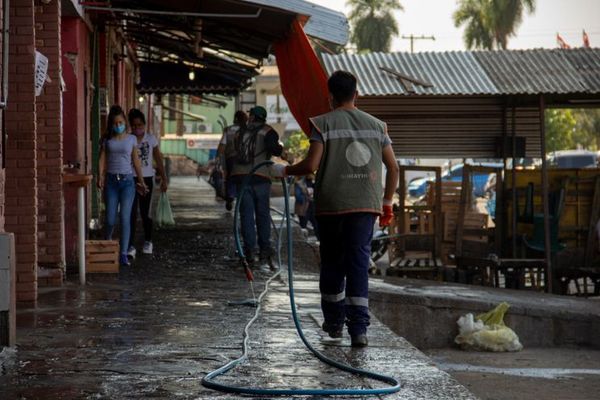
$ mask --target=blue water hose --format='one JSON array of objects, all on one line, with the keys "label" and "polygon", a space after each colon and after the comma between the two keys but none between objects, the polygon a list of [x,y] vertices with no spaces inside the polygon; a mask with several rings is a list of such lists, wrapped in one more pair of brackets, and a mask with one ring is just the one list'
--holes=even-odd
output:
[{"label": "blue water hose", "polygon": [[[393,377],[353,367],[329,358],[314,348],[306,338],[302,329],[296,307],[293,280],[293,247],[289,201],[288,185],[285,179],[281,179],[284,191],[285,215],[285,220],[287,232],[287,255],[288,279],[290,302],[293,320],[298,334],[304,344],[318,359],[327,364],[344,371],[386,383],[388,387],[372,389],[357,388],[353,389],[305,388],[273,389],[246,387],[222,384],[215,381],[217,377],[224,374],[236,366],[248,360],[248,353],[249,329],[259,316],[261,309],[261,302],[268,291],[269,284],[281,274],[281,229],[283,225],[283,218],[278,237],[278,256],[280,268],[274,275],[269,278],[265,284],[265,288],[258,298],[255,313],[243,330],[242,355],[219,368],[207,374],[202,380],[202,385],[209,388],[223,392],[257,396],[350,396],[383,395],[398,392],[401,387],[400,382]],[[261,167],[271,165],[273,161],[266,161],[257,165],[245,179],[237,196],[234,214],[234,232],[236,248],[240,256],[244,260],[244,254],[241,244],[238,222],[239,216],[239,208],[243,194],[247,190],[254,173]]]}]

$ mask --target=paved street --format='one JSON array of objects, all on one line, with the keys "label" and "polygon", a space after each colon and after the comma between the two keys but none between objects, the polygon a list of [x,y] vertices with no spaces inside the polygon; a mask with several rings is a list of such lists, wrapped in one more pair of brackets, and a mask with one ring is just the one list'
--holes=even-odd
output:
[{"label": "paved street", "polygon": [[[200,381],[204,374],[239,355],[243,327],[254,312],[254,308],[228,305],[226,301],[247,298],[250,294],[242,270],[235,264],[230,231],[231,217],[214,197],[206,184],[193,178],[174,178],[170,194],[178,224],[176,228],[158,232],[153,257],[139,257],[131,268],[123,268],[118,276],[90,276],[86,289],[80,289],[74,276],[62,288],[46,289],[41,292],[37,308],[20,310],[18,317],[18,345],[16,351],[5,351],[0,359],[2,364],[0,379],[3,399],[61,399],[234,398],[202,387]],[[325,366],[306,351],[296,334],[290,315],[287,289],[282,279],[275,280],[265,302],[264,313],[251,330],[251,361],[231,372],[221,380],[237,384],[270,387],[372,387],[381,383],[367,381]],[[400,394],[385,398],[422,399],[471,399],[471,395],[444,372],[440,371],[420,352],[375,320],[370,330],[371,346],[367,349],[357,350],[349,347],[349,338],[345,338],[343,346],[323,346],[317,322],[321,319],[316,274],[299,271],[296,280],[301,317],[309,339],[334,358],[365,368],[389,373],[403,380],[404,387]],[[257,291],[262,290],[268,274],[256,272]],[[297,259],[312,263],[311,252],[304,254],[300,247]]]}]

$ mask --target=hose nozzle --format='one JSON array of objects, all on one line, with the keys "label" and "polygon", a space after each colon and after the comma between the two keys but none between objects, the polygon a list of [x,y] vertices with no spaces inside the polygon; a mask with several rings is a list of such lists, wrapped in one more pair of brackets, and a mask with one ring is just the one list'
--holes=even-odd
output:
[{"label": "hose nozzle", "polygon": [[254,280],[253,274],[250,268],[248,267],[246,267],[245,270],[246,276],[248,281],[251,282]]},{"label": "hose nozzle", "polygon": [[254,280],[253,274],[249,264],[245,259],[243,260],[242,261],[242,266],[243,266],[246,277],[249,282],[253,282]]}]

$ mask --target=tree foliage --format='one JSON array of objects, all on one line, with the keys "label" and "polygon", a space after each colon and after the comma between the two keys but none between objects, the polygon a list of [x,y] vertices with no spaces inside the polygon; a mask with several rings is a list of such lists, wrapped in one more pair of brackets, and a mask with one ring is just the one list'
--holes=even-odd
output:
[{"label": "tree foliage", "polygon": [[399,0],[348,0],[347,4],[352,8],[348,18],[352,27],[351,34],[351,41],[356,47],[358,52],[387,52],[390,50],[392,38],[399,33],[398,25],[393,15],[394,11],[403,9]]},{"label": "tree foliage", "polygon": [[459,0],[458,8],[453,15],[455,26],[465,25],[464,41],[467,49],[506,49],[510,37],[514,36],[517,29],[521,23],[525,12],[532,14],[535,10],[535,0]]},{"label": "tree foliage", "polygon": [[573,136],[576,126],[576,121],[571,110],[551,109],[546,111],[545,115],[546,133],[546,146],[547,152],[551,152],[561,150],[572,149]]},{"label": "tree foliage", "polygon": [[547,152],[563,150],[568,150],[580,148],[590,150],[598,150],[600,142],[600,110],[576,109],[550,109],[545,112]]},{"label": "tree foliage", "polygon": [[290,134],[285,141],[284,145],[287,151],[287,153],[292,155],[294,160],[303,159],[307,155],[310,144],[308,137],[301,131],[297,131]]}]

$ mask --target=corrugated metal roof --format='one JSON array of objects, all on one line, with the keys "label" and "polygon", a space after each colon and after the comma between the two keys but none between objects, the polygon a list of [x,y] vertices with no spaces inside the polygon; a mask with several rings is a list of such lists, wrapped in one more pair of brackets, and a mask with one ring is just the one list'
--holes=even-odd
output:
[{"label": "corrugated metal roof", "polygon": [[249,2],[274,7],[290,11],[310,17],[304,28],[305,33],[310,36],[337,44],[344,45],[347,43],[349,36],[349,26],[346,16],[341,12],[335,11],[325,7],[308,2],[304,0],[243,0]]},{"label": "corrugated metal roof", "polygon": [[[362,55],[323,55],[325,67],[329,74],[340,68],[355,73],[359,79],[359,94],[366,96],[407,95],[475,95],[532,94],[600,93],[600,49],[574,49],[570,50],[548,49],[528,50],[436,52],[414,53],[374,53]],[[404,75],[431,83],[434,87],[428,88],[418,85],[413,85],[414,93],[410,92],[393,73],[382,71],[380,67],[385,67]]]},{"label": "corrugated metal roof", "polygon": [[477,51],[472,53],[493,81],[500,92],[506,94],[529,94],[552,93],[562,94],[569,93],[583,93],[588,90],[580,73],[573,66],[565,55],[568,50],[550,49],[534,49],[532,50],[488,51]]},{"label": "corrugated metal roof", "polygon": [[407,76],[431,83],[433,87],[429,88],[418,85],[412,85],[416,94],[444,95],[451,94],[497,94],[496,87],[470,53],[462,52],[452,52],[436,53],[428,52],[426,53],[373,53],[362,55],[323,55],[324,64],[329,74],[339,69],[350,71],[359,77],[359,94],[364,95],[377,95],[410,94],[394,74],[384,71],[381,67],[387,68]]},{"label": "corrugated metal roof", "polygon": [[573,66],[580,74],[582,76],[589,91],[596,93],[600,92],[600,50],[594,49],[578,48],[580,49],[573,49],[564,53],[565,56]]}]

